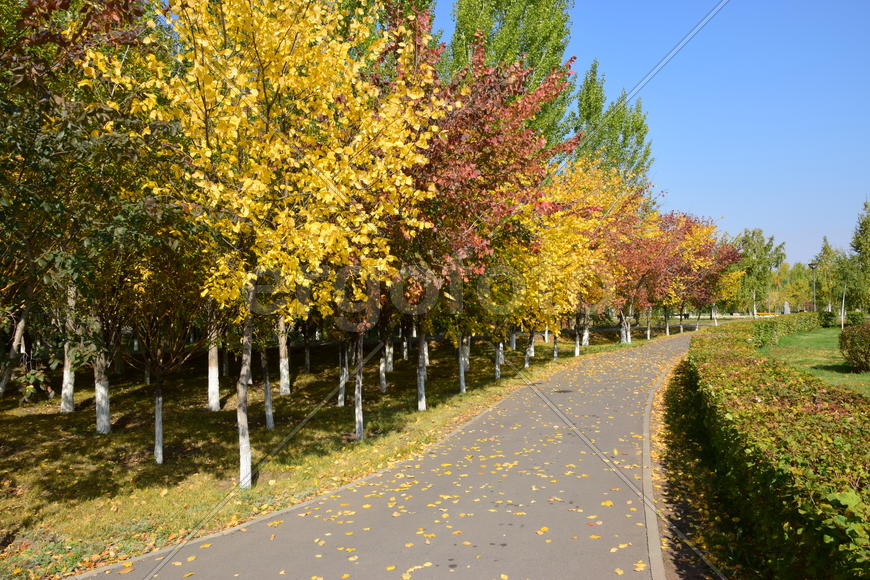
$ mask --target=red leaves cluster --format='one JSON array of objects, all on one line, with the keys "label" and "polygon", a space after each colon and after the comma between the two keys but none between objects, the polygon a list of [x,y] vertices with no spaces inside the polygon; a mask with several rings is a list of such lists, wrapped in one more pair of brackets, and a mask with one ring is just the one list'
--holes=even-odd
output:
[{"label": "red leaves cluster", "polygon": [[434,141],[428,152],[429,163],[415,178],[420,187],[436,186],[436,196],[424,209],[424,217],[436,226],[419,239],[433,260],[432,266],[444,275],[465,277],[484,272],[487,259],[499,239],[517,234],[514,223],[518,213],[530,207],[540,212],[554,211],[542,199],[540,185],[547,176],[549,163],[555,155],[571,151],[578,141],[573,139],[549,148],[543,136],[531,127],[530,122],[544,104],[557,98],[567,87],[568,70],[552,72],[535,90],[527,89],[532,70],[518,63],[508,66],[490,66],[485,63],[485,45],[478,36],[470,66],[458,73],[450,85],[442,88],[439,97],[454,106],[440,124],[444,136]]}]

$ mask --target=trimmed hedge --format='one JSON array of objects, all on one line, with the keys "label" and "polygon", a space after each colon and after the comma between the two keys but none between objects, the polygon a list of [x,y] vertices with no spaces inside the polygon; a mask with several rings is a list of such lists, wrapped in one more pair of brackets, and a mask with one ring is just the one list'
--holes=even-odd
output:
[{"label": "trimmed hedge", "polygon": [[839,325],[839,318],[837,314],[833,312],[825,311],[819,311],[818,314],[819,323],[822,327],[827,328],[831,328]]},{"label": "trimmed hedge", "polygon": [[870,371],[870,323],[866,323],[858,325],[851,326],[844,329],[841,333],[839,339],[839,345],[841,352],[848,363],[857,371],[861,372]]},{"label": "trimmed hedge", "polygon": [[866,321],[866,317],[863,311],[853,311],[847,313],[846,318],[846,325],[852,326],[862,324]]},{"label": "trimmed hedge", "polygon": [[756,347],[774,344],[784,335],[816,328],[820,322],[814,313],[804,313],[755,322],[732,323],[704,332],[692,340],[689,354],[690,376],[702,402],[699,412],[722,497],[732,511],[739,534],[763,549],[763,562],[754,562],[761,577],[802,578],[870,578],[870,409],[870,400],[845,388],[832,387],[781,362],[762,358]]}]

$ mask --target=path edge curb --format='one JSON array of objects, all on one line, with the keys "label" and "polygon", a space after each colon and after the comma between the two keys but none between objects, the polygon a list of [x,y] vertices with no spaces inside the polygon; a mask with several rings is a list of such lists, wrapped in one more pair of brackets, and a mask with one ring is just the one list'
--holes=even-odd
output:
[{"label": "path edge curb", "polygon": [[658,514],[651,504],[655,505],[655,498],[652,477],[653,467],[651,455],[651,414],[655,398],[660,389],[667,381],[679,360],[669,362],[668,367],[656,380],[654,387],[649,393],[646,404],[643,422],[643,442],[642,446],[643,480],[642,490],[643,496],[650,500],[644,502],[644,511],[646,523],[647,546],[650,560],[650,573],[653,580],[666,580],[663,551],[661,545],[662,539],[658,522]]}]

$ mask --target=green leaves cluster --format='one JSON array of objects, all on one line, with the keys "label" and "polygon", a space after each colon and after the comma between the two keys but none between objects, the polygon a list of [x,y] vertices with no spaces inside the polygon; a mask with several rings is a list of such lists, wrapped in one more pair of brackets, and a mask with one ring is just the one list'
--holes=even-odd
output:
[{"label": "green leaves cluster", "polygon": [[818,319],[812,312],[763,321],[729,324],[694,338],[689,355],[691,372],[702,406],[698,411],[719,477],[718,484],[725,504],[733,508],[740,534],[750,537],[762,554],[752,565],[758,574],[773,577],[805,577],[848,578],[864,577],[870,570],[870,523],[866,518],[870,497],[870,451],[865,443],[870,439],[869,400],[851,391],[827,385],[780,362],[760,357],[756,347],[775,343],[779,337],[817,327]]}]

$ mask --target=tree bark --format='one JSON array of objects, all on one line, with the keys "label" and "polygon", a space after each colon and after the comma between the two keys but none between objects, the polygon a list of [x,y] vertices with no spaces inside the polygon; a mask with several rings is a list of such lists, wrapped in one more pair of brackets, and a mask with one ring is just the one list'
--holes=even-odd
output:
[{"label": "tree bark", "polygon": [[495,379],[497,380],[501,378],[501,366],[503,362],[504,356],[504,344],[502,341],[498,341],[495,359]]},{"label": "tree bark", "polygon": [[215,412],[220,410],[220,390],[218,333],[216,325],[212,322],[208,330],[209,335],[208,350],[208,409]]},{"label": "tree bark", "polygon": [[262,371],[263,369],[264,395],[265,416],[266,422],[266,429],[270,430],[274,429],[274,419],[273,410],[271,389],[268,364],[268,356],[266,347],[263,347],[260,352]]},{"label": "tree bark", "polygon": [[[64,360],[62,378],[60,412],[63,413],[71,413],[74,409],[75,369],[73,363],[73,355],[74,347],[68,336],[64,344]],[[67,308],[65,320],[65,328],[68,335],[75,333],[74,312],[76,301],[76,296],[75,287],[69,286],[67,293]]]},{"label": "tree bark", "polygon": [[665,331],[666,336],[670,336],[670,327],[669,314],[670,314],[669,310],[666,306],[663,310],[664,313]]},{"label": "tree bark", "polygon": [[241,368],[237,388],[237,423],[238,427],[240,464],[239,471],[239,488],[248,489],[252,484],[252,472],[250,438],[249,432],[247,406],[248,402],[248,390],[251,382],[253,317],[252,310],[255,297],[255,289],[253,284],[249,283],[247,289],[246,303],[247,309],[243,327]]},{"label": "tree bark", "polygon": [[154,458],[156,463],[162,465],[164,461],[163,447],[163,382],[162,377],[157,377],[154,384],[155,409],[154,418]]},{"label": "tree bark", "polygon": [[384,351],[385,359],[385,372],[394,372],[394,343],[393,328],[388,325],[386,332]]},{"label": "tree bark", "polygon": [[465,336],[460,333],[457,353],[458,351],[458,359],[459,367],[458,365],[459,377],[459,387],[460,393],[466,393],[465,370]]},{"label": "tree bark", "polygon": [[841,311],[841,330],[843,330],[845,326],[845,322],[846,314],[845,307],[846,291],[847,289],[845,284],[844,284],[842,296]]},{"label": "tree bark", "polygon": [[288,345],[288,337],[286,320],[283,316],[279,316],[278,325],[278,333],[279,369],[279,395],[288,395],[291,393],[290,370],[290,355]]},{"label": "tree bark", "polygon": [[303,334],[304,344],[304,369],[306,373],[310,373],[311,369],[310,362],[310,328],[307,319],[304,323],[304,330]]},{"label": "tree bark", "polygon": [[580,328],[579,324],[575,323],[574,329],[575,341],[574,356],[576,357],[580,356],[581,343],[580,336]]},{"label": "tree bark", "polygon": [[534,355],[534,341],[535,335],[534,328],[530,328],[529,332],[529,336],[528,343],[524,359],[524,368],[529,368],[531,359]]},{"label": "tree bark", "polygon": [[354,410],[355,418],[355,436],[357,441],[363,441],[364,437],[363,408],[362,392],[363,380],[363,350],[364,332],[357,332],[355,351],[356,350],[355,358],[356,370]]},{"label": "tree bark", "polygon": [[338,399],[337,404],[338,407],[344,407],[346,395],[346,385],[349,378],[349,346],[343,340],[339,345],[339,363],[340,367]]},{"label": "tree bark", "polygon": [[512,350],[516,350],[516,332],[515,328],[512,327],[511,329],[509,341],[510,349]]},{"label": "tree bark", "polygon": [[648,307],[646,310],[646,317],[647,321],[646,328],[646,339],[651,341],[651,318],[652,308]]},{"label": "tree bark", "polygon": [[418,411],[425,411],[427,407],[426,402],[426,395],[425,391],[426,375],[425,347],[426,339],[426,333],[421,330],[418,336],[418,365],[417,369]]},{"label": "tree bark", "polygon": [[549,343],[549,330],[548,323],[545,327],[543,338],[544,338],[544,343]]},{"label": "tree bark", "polygon": [[10,348],[7,361],[4,366],[2,376],[0,376],[0,396],[3,395],[12,375],[12,373],[20,358],[21,354],[21,349],[24,339],[24,333],[28,317],[29,309],[29,303],[22,312],[21,317],[16,323]]},{"label": "tree bark", "polygon": [[96,431],[100,434],[107,434],[111,432],[110,413],[109,386],[109,379],[108,372],[111,359],[110,355],[102,350],[95,356],[93,364],[95,387],[96,421]]},{"label": "tree bark", "polygon": [[558,328],[553,334],[553,360],[557,360],[558,358],[558,339],[559,333]]},{"label": "tree bark", "polygon": [[382,352],[379,361],[379,383],[380,393],[387,393],[387,380],[386,376],[387,368],[387,357],[385,352]]}]

